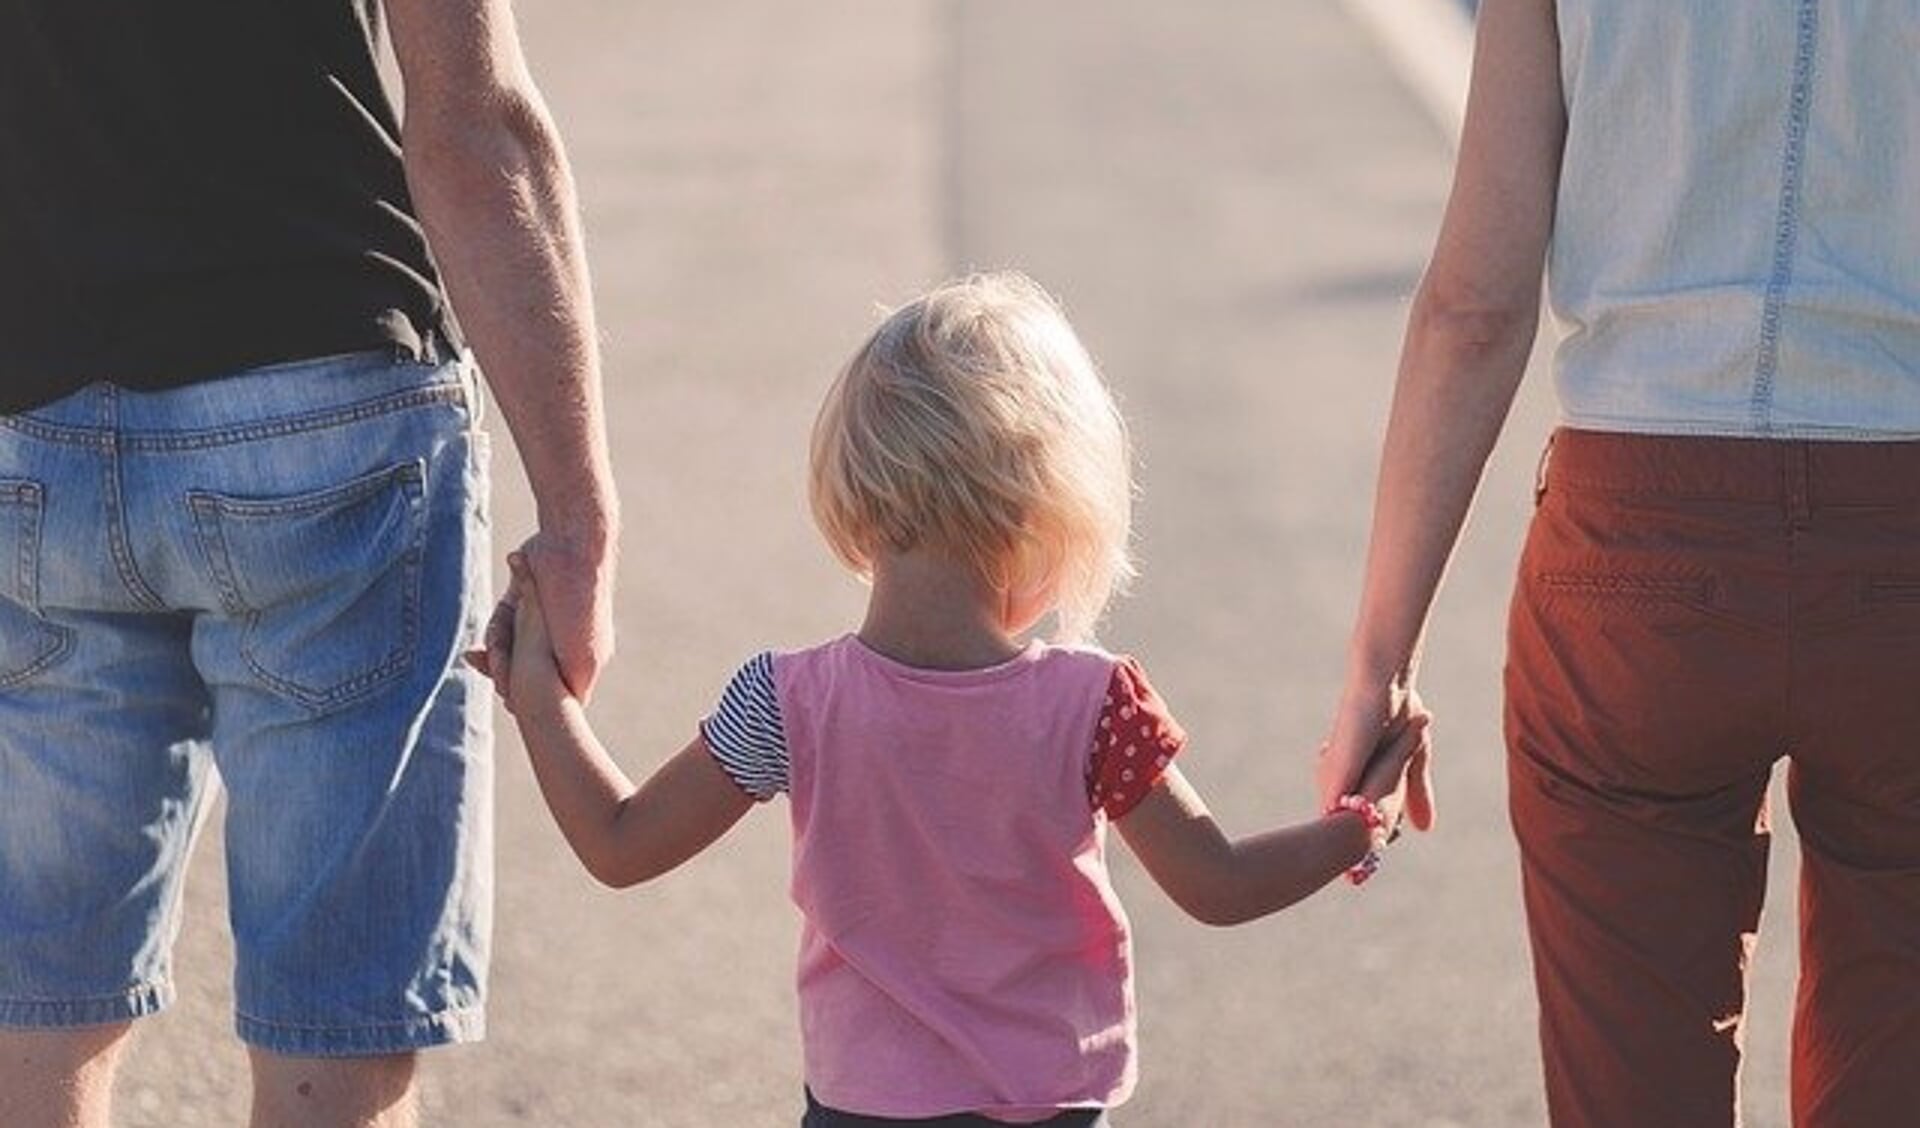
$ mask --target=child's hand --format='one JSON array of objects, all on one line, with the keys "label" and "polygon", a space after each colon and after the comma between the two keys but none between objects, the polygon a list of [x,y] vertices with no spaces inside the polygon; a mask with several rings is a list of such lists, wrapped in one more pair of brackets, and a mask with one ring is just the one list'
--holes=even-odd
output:
[{"label": "child's hand", "polygon": [[1409,706],[1409,718],[1392,741],[1376,751],[1364,770],[1360,782],[1359,793],[1376,804],[1389,827],[1397,828],[1406,804],[1409,775],[1421,767],[1431,750],[1430,724],[1432,717],[1415,695]]},{"label": "child's hand", "polygon": [[484,629],[483,646],[464,652],[462,657],[466,664],[488,678],[498,694],[511,710],[508,693],[514,636],[514,619],[522,597],[521,584],[517,578],[510,578],[507,590],[501,595]]},{"label": "child's hand", "polygon": [[508,557],[514,585],[518,590],[508,667],[504,674],[495,672],[496,680],[504,677],[509,705],[518,717],[529,711],[555,708],[571,695],[561,676],[540,602],[538,587],[524,559],[516,553]]}]

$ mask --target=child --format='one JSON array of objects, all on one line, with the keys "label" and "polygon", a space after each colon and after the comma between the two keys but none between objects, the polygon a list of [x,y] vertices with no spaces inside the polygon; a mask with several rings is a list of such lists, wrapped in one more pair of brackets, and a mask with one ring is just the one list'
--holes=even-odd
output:
[{"label": "child", "polygon": [[833,549],[872,589],[859,631],[804,651],[758,654],[739,669],[689,745],[636,790],[598,742],[556,670],[533,579],[512,560],[519,611],[502,681],[551,812],[584,865],[602,882],[623,887],[666,873],[717,840],[757,802],[787,793],[793,822],[792,895],[804,917],[798,984],[808,1101],[803,1128],[904,1123],[1098,1125],[1135,1085],[1135,1027],[1128,923],[1107,876],[1104,829],[1113,822],[1156,882],[1187,912],[1212,925],[1243,922],[1288,906],[1344,873],[1363,880],[1398,821],[1409,756],[1426,754],[1424,713],[1386,742],[1356,794],[1318,821],[1229,842],[1173,761],[1187,739],[1136,663],[1087,646],[1020,641],[1049,614],[1068,643],[1085,637],[1128,567],[1131,479],[1125,427],[1093,364],[1050,297],[1023,276],[998,274],[948,284],[894,313],[856,355],[828,394],[813,434],[810,495],[816,520]]}]

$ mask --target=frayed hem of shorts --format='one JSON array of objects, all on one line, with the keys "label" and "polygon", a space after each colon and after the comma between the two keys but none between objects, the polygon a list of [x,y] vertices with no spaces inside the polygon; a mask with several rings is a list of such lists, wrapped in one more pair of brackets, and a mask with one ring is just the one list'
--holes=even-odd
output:
[{"label": "frayed hem of shorts", "polygon": [[66,999],[20,999],[0,998],[0,1028],[31,1029],[58,1029],[105,1025],[126,1022],[158,1013],[173,1001],[172,985],[164,980],[137,985],[114,995]]},{"label": "frayed hem of shorts", "polygon": [[236,1016],[235,1031],[243,1043],[258,1049],[285,1056],[324,1057],[352,1057],[390,1055],[441,1046],[482,1041],[485,1035],[485,1011],[479,1006],[442,1011],[396,1022],[353,1025],[308,1025],[274,1022],[243,1015]]}]

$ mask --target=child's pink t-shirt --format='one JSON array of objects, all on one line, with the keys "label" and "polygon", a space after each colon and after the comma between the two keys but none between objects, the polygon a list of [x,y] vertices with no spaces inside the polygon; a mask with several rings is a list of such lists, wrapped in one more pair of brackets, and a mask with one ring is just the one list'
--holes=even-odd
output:
[{"label": "child's pink t-shirt", "polygon": [[[702,730],[722,767],[756,798],[789,791],[793,830],[792,897],[804,916],[797,979],[807,1083],[825,1105],[869,1115],[908,1118],[969,1111],[1014,1121],[1043,1118],[1063,1108],[1118,1105],[1134,1085],[1136,1042],[1129,927],[1104,862],[1107,813],[1123,811],[1144,795],[1185,740],[1133,663],[1096,650],[1033,645],[1005,664],[969,671],[926,671],[890,660],[849,636],[809,650],[763,656],[744,668]],[[756,705],[741,687],[755,670],[770,690]]]}]

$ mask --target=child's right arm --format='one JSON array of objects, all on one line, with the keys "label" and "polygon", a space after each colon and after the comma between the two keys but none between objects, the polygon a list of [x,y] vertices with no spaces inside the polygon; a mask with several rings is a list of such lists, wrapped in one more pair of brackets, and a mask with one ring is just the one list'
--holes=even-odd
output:
[{"label": "child's right arm", "polygon": [[[1221,926],[1239,924],[1276,912],[1312,894],[1360,862],[1371,846],[1371,834],[1362,815],[1341,810],[1320,819],[1235,840],[1227,839],[1195,789],[1171,764],[1146,796],[1114,824],[1155,882],[1184,910],[1203,923]],[[1391,827],[1397,822],[1405,794],[1408,761],[1427,747],[1427,718],[1422,714],[1403,727],[1397,738],[1370,762],[1359,793],[1375,803]]]},{"label": "child's right arm", "polygon": [[609,886],[626,887],[652,879],[690,859],[726,833],[754,805],[752,799],[723,772],[699,735],[637,789],[596,738],[577,699],[569,692],[555,662],[531,576],[515,561],[515,581],[522,585],[508,666],[514,715],[546,803],[573,851],[593,876]]}]

